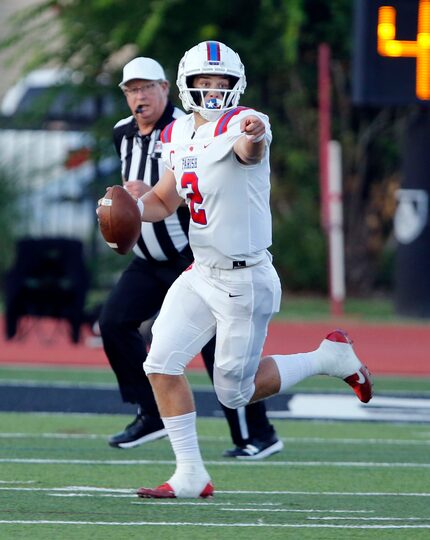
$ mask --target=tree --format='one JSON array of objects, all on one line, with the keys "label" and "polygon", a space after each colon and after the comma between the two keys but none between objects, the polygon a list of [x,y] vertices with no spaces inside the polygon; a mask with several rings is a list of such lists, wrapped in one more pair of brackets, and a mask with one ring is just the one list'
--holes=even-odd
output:
[{"label": "tree", "polygon": [[[326,241],[319,222],[317,56],[318,44],[328,42],[333,52],[334,136],[341,141],[344,151],[347,265],[350,289],[356,292],[369,291],[375,284],[378,262],[389,234],[390,212],[376,204],[390,191],[397,180],[395,171],[396,149],[380,133],[390,135],[391,118],[384,113],[354,111],[349,100],[349,79],[352,21],[352,1],[345,0],[221,0],[199,4],[189,0],[142,0],[136,3],[125,0],[42,0],[33,7],[20,12],[12,24],[9,38],[3,46],[18,45],[18,51],[33,49],[26,64],[28,69],[49,61],[79,70],[89,82],[108,74],[113,87],[119,79],[121,66],[135,55],[153,56],[162,62],[174,83],[178,62],[184,51],[202,40],[213,39],[222,41],[239,51],[246,68],[248,83],[246,103],[269,114],[274,132],[272,151],[272,204],[274,219],[274,252],[276,265],[287,288],[298,290],[324,290],[326,286]],[[376,158],[381,144],[392,158]],[[378,178],[369,172],[379,169]],[[111,131],[103,126],[107,138]],[[377,150],[370,153],[373,144]],[[174,84],[172,95],[176,99]]]}]

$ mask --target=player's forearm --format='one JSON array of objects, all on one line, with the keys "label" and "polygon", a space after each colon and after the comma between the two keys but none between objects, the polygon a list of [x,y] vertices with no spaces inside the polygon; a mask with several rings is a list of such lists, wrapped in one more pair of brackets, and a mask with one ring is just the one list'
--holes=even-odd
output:
[{"label": "player's forearm", "polygon": [[138,198],[142,196],[149,191],[150,191],[151,187],[143,182],[142,180],[133,180],[125,181],[124,179],[123,184],[124,187],[133,197]]},{"label": "player's forearm", "polygon": [[234,147],[234,150],[236,154],[241,161],[246,164],[254,164],[259,162],[263,159],[265,150],[265,138],[263,133],[263,139],[259,141],[255,142],[247,137],[246,135],[242,136],[236,143]]},{"label": "player's forearm", "polygon": [[141,197],[139,200],[142,204],[138,204],[142,215],[142,221],[147,222],[155,222],[162,221],[170,215],[177,209],[178,205],[169,204],[158,196],[158,194],[152,189]]}]

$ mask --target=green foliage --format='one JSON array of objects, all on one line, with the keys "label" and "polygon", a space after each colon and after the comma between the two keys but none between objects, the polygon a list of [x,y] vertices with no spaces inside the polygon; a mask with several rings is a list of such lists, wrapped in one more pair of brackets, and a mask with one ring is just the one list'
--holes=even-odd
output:
[{"label": "green foliage", "polygon": [[[8,47],[18,42],[20,54],[25,50],[34,52],[25,56],[27,69],[48,60],[81,71],[89,84],[102,74],[109,74],[111,88],[116,91],[123,64],[135,55],[154,56],[164,65],[172,83],[172,99],[178,104],[175,81],[178,62],[185,51],[200,41],[210,39],[223,41],[239,52],[246,67],[248,87],[242,103],[269,114],[274,137],[272,147],[272,169],[274,228],[273,251],[285,285],[293,289],[324,291],[326,287],[326,263],[325,240],[319,221],[318,124],[318,45],[324,42],[330,45],[332,53],[333,85],[333,131],[344,147],[344,169],[348,191],[345,196],[347,221],[348,246],[364,246],[360,253],[350,250],[347,254],[349,268],[356,268],[357,257],[364,270],[350,274],[368,289],[375,281],[375,271],[365,271],[379,256],[387,236],[387,228],[383,225],[376,253],[361,240],[366,237],[364,216],[373,192],[362,187],[370,176],[363,166],[362,132],[379,133],[372,128],[375,117],[364,123],[354,116],[348,95],[353,7],[351,0],[222,0],[201,4],[189,0],[145,0],[131,3],[125,0],[45,0],[21,12],[11,24],[10,33],[0,46]],[[100,137],[110,139],[110,126],[99,131]],[[389,150],[390,161],[395,162],[395,152],[393,146]],[[387,169],[382,166],[382,180]]]},{"label": "green foliage", "polygon": [[324,291],[327,279],[325,268],[325,240],[318,225],[319,214],[315,212],[315,205],[312,192],[307,194],[304,190],[295,200],[294,204],[288,211],[279,214],[274,212],[273,250],[275,265],[279,273],[285,288],[294,291],[311,289]]},{"label": "green foliage", "polygon": [[18,189],[12,175],[0,166],[0,229],[1,233],[0,238],[0,287],[3,283],[4,275],[6,271],[10,266],[13,260],[14,254],[16,223],[19,223],[20,218],[17,206]]}]

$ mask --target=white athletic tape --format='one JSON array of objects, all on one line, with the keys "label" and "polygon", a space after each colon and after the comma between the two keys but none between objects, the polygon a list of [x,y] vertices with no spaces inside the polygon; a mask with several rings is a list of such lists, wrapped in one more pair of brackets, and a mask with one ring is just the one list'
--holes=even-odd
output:
[{"label": "white athletic tape", "polygon": [[139,198],[137,200],[137,205],[139,209],[141,216],[143,215],[144,211],[144,205],[143,201]]},{"label": "white athletic tape", "polygon": [[113,249],[114,249],[118,248],[118,244],[117,243],[107,242],[106,242],[109,247]]},{"label": "white athletic tape", "polygon": [[100,206],[112,206],[112,199],[104,198],[102,198],[100,204]]},{"label": "white athletic tape", "polygon": [[245,134],[247,140],[253,143],[257,143],[263,140],[265,136],[265,133],[263,133],[263,134],[256,138],[255,137],[254,135]]}]

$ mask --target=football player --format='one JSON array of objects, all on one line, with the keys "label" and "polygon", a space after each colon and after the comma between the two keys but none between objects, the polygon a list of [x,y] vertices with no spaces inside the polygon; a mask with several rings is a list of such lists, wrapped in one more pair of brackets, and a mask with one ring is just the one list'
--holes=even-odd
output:
[{"label": "football player", "polygon": [[[150,341],[150,332],[145,332],[145,340],[141,331],[141,323],[148,327],[158,313],[165,295],[171,284],[194,259],[188,243],[188,224],[190,218],[188,208],[182,206],[165,220],[155,223],[142,223],[140,236],[133,250],[135,256],[122,274],[105,301],[99,317],[99,324],[104,350],[117,379],[123,402],[136,404],[137,415],[123,430],[109,438],[109,445],[115,448],[132,448],[163,437],[166,432],[157,407],[150,383],[142,367]],[[184,114],[181,110],[173,106],[168,96],[170,86],[162,67],[154,58],[136,57],[123,67],[123,78],[119,85],[123,92],[131,114],[114,125],[113,138],[120,162],[124,187],[135,197],[140,197],[158,182],[164,168],[162,164],[160,134],[170,122]],[[235,447],[224,451],[223,455],[235,459],[256,460],[263,459],[281,450],[284,446],[267,417],[265,403],[261,401],[235,410],[221,406]],[[211,380],[213,375],[215,339],[211,339],[202,350],[202,358]]]},{"label": "football player", "polygon": [[236,408],[281,392],[311,375],[324,374],[345,379],[362,402],[370,401],[372,394],[371,375],[355,354],[347,334],[339,330],[330,333],[315,351],[304,353],[261,357],[270,319],[280,306],[281,286],[268,249],[271,245],[270,178],[269,151],[272,135],[268,117],[260,112],[238,105],[246,86],[244,67],[237,53],[222,43],[208,40],[188,50],[179,64],[177,82],[183,106],[190,114],[180,117],[167,126],[162,133],[163,148],[162,155],[167,169],[156,186],[138,201],[143,221],[154,222],[163,219],[177,209],[183,199],[187,202],[191,216],[189,238],[195,261],[174,283],[168,292],[153,329],[153,343],[144,367],[153,388],[161,415],[176,457],[176,470],[168,481],[156,488],[140,488],[137,493],[142,498],[209,497],[215,489],[201,457],[196,432],[196,415],[192,395],[184,373],[185,366],[216,333],[214,385],[219,400],[227,407]]}]

